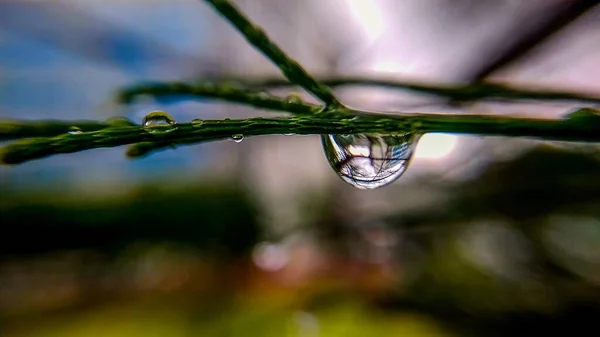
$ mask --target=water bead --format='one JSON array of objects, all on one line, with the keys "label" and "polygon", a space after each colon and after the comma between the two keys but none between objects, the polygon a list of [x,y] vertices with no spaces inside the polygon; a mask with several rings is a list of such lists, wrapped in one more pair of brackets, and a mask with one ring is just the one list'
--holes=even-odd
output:
[{"label": "water bead", "polygon": [[322,135],[322,141],[326,157],[330,165],[341,178],[348,183],[360,189],[373,189],[388,185],[398,179],[406,170],[412,157],[418,137],[411,133],[394,135],[377,135],[369,134],[347,135]]},{"label": "water bead", "polygon": [[192,125],[196,127],[199,126],[200,126],[205,122],[201,119],[193,119],[191,122]]},{"label": "water bead", "polygon": [[232,140],[237,143],[241,143],[243,141],[244,137],[242,134],[236,134],[232,136],[231,139]]},{"label": "water bead", "polygon": [[108,119],[107,119],[106,123],[112,126],[135,126],[135,123],[134,123],[126,118],[121,116],[116,116]]},{"label": "water bead", "polygon": [[74,135],[82,134],[82,131],[79,127],[75,126],[71,126],[70,128],[69,126],[68,132],[69,134]]},{"label": "water bead", "polygon": [[143,119],[142,126],[152,133],[159,132],[169,132],[174,130],[176,128],[168,128],[173,127],[176,123],[175,119],[169,114],[163,111],[156,110],[147,114]]},{"label": "water bead", "polygon": [[300,94],[296,93],[291,93],[284,98],[285,102],[295,104],[302,104],[303,102],[303,100]]}]

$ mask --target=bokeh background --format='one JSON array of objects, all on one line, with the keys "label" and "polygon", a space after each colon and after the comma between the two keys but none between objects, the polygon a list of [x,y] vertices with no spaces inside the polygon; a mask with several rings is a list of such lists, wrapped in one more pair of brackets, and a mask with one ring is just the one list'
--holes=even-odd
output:
[{"label": "bokeh background", "polygon": [[[5,336],[346,336],[383,335],[426,336],[526,336],[551,333],[595,334],[600,310],[600,161],[596,145],[434,134],[422,137],[408,171],[395,184],[372,191],[358,190],[339,179],[326,162],[318,136],[267,136],[182,147],[134,160],[126,159],[123,148],[91,150],[0,168],[0,335]],[[482,80],[600,94],[600,5],[592,0],[424,0],[236,0],[237,4],[290,54],[317,76],[363,75],[440,83],[468,83]],[[145,97],[129,106],[118,106],[113,99],[118,89],[144,81],[279,77],[279,71],[201,0],[0,0],[0,118],[37,119],[104,119],[120,115],[139,122],[149,110],[164,109],[178,120],[274,115],[264,111],[205,100],[160,102]],[[576,102],[460,102],[397,90],[349,87],[335,91],[345,103],[370,110],[502,114],[555,119],[582,105]],[[272,90],[282,96],[296,89]]]}]

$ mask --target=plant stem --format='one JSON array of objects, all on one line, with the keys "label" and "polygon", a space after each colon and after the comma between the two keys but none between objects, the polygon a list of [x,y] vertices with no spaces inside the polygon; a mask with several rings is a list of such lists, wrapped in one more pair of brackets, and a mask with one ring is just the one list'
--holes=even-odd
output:
[{"label": "plant stem", "polygon": [[178,82],[164,83],[146,83],[129,87],[122,90],[118,93],[117,100],[121,103],[130,103],[138,96],[148,95],[156,98],[174,96],[182,99],[191,97],[204,98],[211,98],[223,101],[243,104],[259,108],[299,114],[313,114],[319,112],[324,107],[311,104],[287,101],[264,92],[240,87],[228,82],[218,83],[205,82],[189,83]]},{"label": "plant stem", "polygon": [[[483,99],[529,100],[564,101],[576,101],[600,104],[600,94],[585,94],[574,92],[556,90],[524,88],[506,84],[480,82],[468,84],[454,84],[442,85],[416,81],[411,81],[364,76],[345,76],[343,77],[318,77],[319,82],[330,87],[347,86],[372,86],[384,88],[402,89],[445,97],[458,101],[471,101]],[[259,89],[283,87],[294,85],[282,79],[276,78],[268,78],[253,80],[235,80],[249,87]]]},{"label": "plant stem", "polygon": [[328,106],[337,107],[341,105],[330,89],[315,79],[296,61],[287,55],[278,45],[271,41],[265,32],[259,27],[255,25],[235,6],[229,0],[204,0],[211,5],[237,29],[246,39],[250,43],[258,49],[278,67],[289,81],[300,86],[312,94],[323,102]]},{"label": "plant stem", "polygon": [[[246,80],[239,79],[216,82],[204,81],[196,83],[183,83],[179,82],[163,83],[149,83],[131,86],[123,89],[118,93],[118,100],[122,103],[130,103],[138,96],[147,95],[158,98],[173,96],[184,98],[209,98],[248,105],[258,108],[300,114],[313,114],[321,111],[324,107],[306,103],[288,102],[283,99],[256,90],[294,85],[282,79]],[[600,95],[592,95],[573,92],[534,90],[503,85],[482,83],[463,85],[438,85],[415,82],[398,81],[364,77],[344,77],[342,78],[322,78],[321,82],[332,87],[339,86],[371,86],[400,89],[405,89],[450,98],[456,101],[471,101],[483,99],[523,100],[561,101],[576,101],[600,104]]]},{"label": "plant stem", "polygon": [[72,128],[76,128],[82,131],[94,131],[106,128],[110,124],[91,121],[75,121],[68,123],[57,121],[19,121],[4,120],[0,122],[0,141],[31,137],[48,137],[69,132]]},{"label": "plant stem", "polygon": [[[190,123],[178,124],[174,127],[151,129],[165,132],[152,132],[139,126],[109,126],[103,129],[75,134],[62,134],[54,137],[42,138],[33,138],[17,141],[0,148],[0,164],[16,164],[61,153],[71,153],[96,148],[113,147],[137,143],[152,143],[151,149],[182,144],[191,144],[228,138],[235,134],[242,134],[246,137],[250,136],[291,133],[304,135],[315,134],[362,134],[366,133],[389,134],[411,132],[420,134],[432,132],[494,136],[527,137],[550,140],[589,142],[600,142],[600,118],[594,110],[582,109],[566,118],[555,120],[546,120],[480,115],[456,115],[408,114],[388,116],[365,114],[360,115],[298,116],[283,118],[254,118],[231,120],[206,120],[201,123]],[[73,125],[67,121],[63,124]]]}]

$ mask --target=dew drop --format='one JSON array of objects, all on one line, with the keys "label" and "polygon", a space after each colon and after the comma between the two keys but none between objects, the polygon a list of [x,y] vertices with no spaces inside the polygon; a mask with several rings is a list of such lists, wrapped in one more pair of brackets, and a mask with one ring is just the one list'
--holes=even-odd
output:
[{"label": "dew drop", "polygon": [[68,129],[68,133],[72,135],[75,135],[82,134],[82,130],[78,127],[74,126],[72,126]]},{"label": "dew drop", "polygon": [[303,102],[301,95],[297,93],[291,93],[284,98],[285,102],[289,103],[298,104],[302,104]]},{"label": "dew drop", "polygon": [[237,143],[241,143],[243,141],[244,137],[242,134],[236,134],[232,136],[231,139],[232,140]]},{"label": "dew drop", "polygon": [[142,124],[144,128],[148,129],[148,131],[153,133],[162,132],[169,132],[174,130],[176,128],[172,128],[176,123],[175,119],[169,114],[163,111],[156,110],[147,114],[144,118]]},{"label": "dew drop", "polygon": [[263,99],[269,99],[273,97],[268,93],[269,92],[264,91],[261,91],[256,94],[258,98]]},{"label": "dew drop", "polygon": [[107,124],[111,125],[112,126],[133,126],[136,124],[126,118],[120,116],[116,116],[108,119],[107,120]]},{"label": "dew drop", "polygon": [[201,119],[193,119],[191,122],[192,125],[196,127],[200,126],[205,122]]},{"label": "dew drop", "polygon": [[411,133],[394,135],[380,135],[368,134],[346,135],[322,135],[322,141],[326,157],[330,165],[341,178],[348,183],[360,189],[373,189],[387,185],[395,181],[405,172],[412,157],[418,137]]}]

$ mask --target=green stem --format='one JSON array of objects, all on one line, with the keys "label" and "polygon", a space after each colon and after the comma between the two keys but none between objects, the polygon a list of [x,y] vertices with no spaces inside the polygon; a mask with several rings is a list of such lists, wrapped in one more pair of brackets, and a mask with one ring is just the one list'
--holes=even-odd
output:
[{"label": "green stem", "polygon": [[271,41],[265,32],[259,27],[255,25],[235,6],[229,0],[204,0],[211,5],[235,27],[246,39],[250,43],[258,49],[278,67],[289,81],[302,87],[311,93],[327,105],[336,107],[341,105],[330,89],[316,80],[296,61],[287,55],[278,45]]},{"label": "green stem", "polygon": [[109,119],[105,122],[100,122],[87,120],[71,121],[66,122],[57,120],[33,121],[5,120],[0,120],[0,141],[4,141],[23,138],[38,137],[50,137],[74,131],[78,131],[85,132],[101,130],[113,126],[132,126],[136,124],[124,118],[118,117]]},{"label": "green stem", "polygon": [[226,82],[220,83],[201,82],[195,83],[172,82],[170,83],[148,83],[132,86],[121,90],[118,94],[117,100],[121,103],[130,103],[138,96],[166,97],[171,96],[180,96],[203,98],[210,98],[224,101],[244,104],[258,108],[298,114],[313,114],[322,110],[322,106],[285,100],[264,92],[242,88]]},{"label": "green stem", "polygon": [[[322,111],[323,107],[316,105],[285,100],[256,90],[294,85],[282,79],[271,79],[247,81],[241,80],[230,81],[212,82],[207,81],[192,83],[173,82],[169,83],[150,83],[131,86],[121,90],[118,95],[118,100],[122,103],[131,103],[136,97],[146,95],[159,98],[164,97],[181,95],[186,97],[209,98],[248,105],[258,108],[300,114],[312,114]],[[404,89],[450,98],[459,101],[469,101],[483,99],[527,100],[560,101],[576,101],[600,104],[600,95],[588,95],[574,92],[534,90],[502,85],[481,83],[466,85],[436,85],[413,82],[395,81],[362,77],[352,78],[325,78],[320,81],[331,86],[343,86],[347,85],[370,86]]]},{"label": "green stem", "polygon": [[[246,137],[251,136],[275,134],[362,134],[366,133],[387,134],[410,132],[421,134],[432,132],[494,136],[524,137],[551,140],[587,142],[600,142],[600,118],[595,110],[581,109],[565,118],[556,120],[545,120],[482,115],[455,115],[409,114],[386,116],[382,116],[367,114],[358,116],[346,115],[308,116],[296,116],[284,118],[253,118],[234,120],[207,120],[200,123],[184,123],[171,127],[149,129],[164,132],[152,132],[139,126],[110,126],[103,129],[75,134],[64,134],[47,138],[33,138],[17,141],[0,148],[0,163],[9,164],[16,164],[57,154],[77,152],[96,148],[113,147],[138,143],[151,143],[151,149],[180,144],[191,144],[228,138],[236,134],[242,134]],[[133,153],[133,155],[142,155],[145,153]]]},{"label": "green stem", "polygon": [[[331,87],[346,86],[371,86],[395,89],[402,89],[445,97],[458,101],[471,101],[485,99],[528,100],[567,101],[575,101],[600,104],[600,94],[586,94],[575,92],[556,90],[524,88],[508,84],[499,84],[482,82],[469,84],[452,84],[442,85],[416,81],[411,81],[364,76],[348,77],[319,77],[318,82]],[[294,85],[282,79],[276,78],[265,78],[267,79],[247,80],[235,80],[248,87],[259,89],[282,87]]]}]

